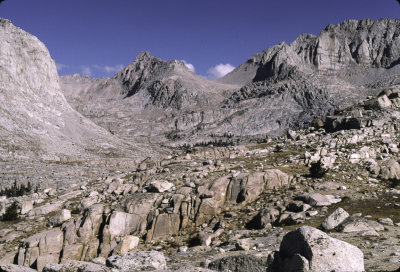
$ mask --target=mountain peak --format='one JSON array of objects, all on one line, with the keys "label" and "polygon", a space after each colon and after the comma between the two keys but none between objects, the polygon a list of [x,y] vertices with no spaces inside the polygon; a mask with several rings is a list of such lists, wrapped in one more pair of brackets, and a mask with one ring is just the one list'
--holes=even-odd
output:
[{"label": "mountain peak", "polygon": [[151,55],[152,54],[148,51],[144,51],[144,52],[139,53],[136,57],[134,61],[135,62],[143,62],[152,61],[150,60],[155,59],[155,57]]},{"label": "mountain peak", "polygon": [[7,24],[11,24],[11,21],[7,19],[3,18],[0,17],[0,24],[5,24],[3,25]]}]

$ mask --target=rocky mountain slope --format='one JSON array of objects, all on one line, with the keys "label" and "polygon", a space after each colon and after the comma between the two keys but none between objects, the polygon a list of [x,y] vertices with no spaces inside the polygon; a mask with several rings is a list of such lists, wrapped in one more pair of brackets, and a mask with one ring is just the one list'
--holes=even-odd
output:
[{"label": "rocky mountain slope", "polygon": [[8,20],[0,19],[0,98],[2,102],[0,106],[0,135],[1,139],[0,150],[1,159],[6,161],[10,159],[31,159],[60,160],[60,158],[66,158],[70,160],[107,156],[139,157],[143,154],[140,148],[117,139],[108,132],[73,110],[66,100],[60,89],[58,76],[55,64],[51,58],[47,49],[37,38],[14,26]]},{"label": "rocky mountain slope", "polygon": [[327,130],[319,127],[296,131],[289,131],[286,135],[265,143],[245,146],[215,147],[211,146],[177,149],[170,156],[160,160],[145,159],[130,170],[59,190],[47,190],[21,197],[3,199],[2,203],[6,206],[18,202],[20,222],[1,222],[0,240],[1,268],[7,271],[29,267],[42,271],[179,271],[286,271],[393,271],[399,268],[399,236],[400,226],[398,185],[400,180],[399,150],[400,90],[399,86],[386,90],[376,97],[346,109],[329,118]]},{"label": "rocky mountain slope", "polygon": [[[167,62],[151,56],[147,51],[137,56],[134,62],[123,69],[112,78],[108,79],[92,79],[78,75],[66,76],[61,77],[61,86],[68,100],[76,109],[99,125],[106,128],[126,140],[142,142],[165,142],[168,135],[177,131],[190,129],[202,122],[211,122],[218,117],[211,116],[214,111],[220,116],[218,108],[224,99],[239,86],[216,83],[209,81],[193,73],[181,62],[176,60]],[[179,116],[190,119],[182,122],[178,120]]]},{"label": "rocky mountain slope", "polygon": [[[82,85],[77,76],[62,77],[62,86],[67,98],[77,110],[98,124],[126,139],[163,143],[174,141],[178,144],[186,142],[196,143],[203,142],[229,142],[233,139],[246,140],[280,135],[290,128],[305,128],[316,118],[324,120],[325,116],[333,113],[335,109],[346,106],[380,92],[382,88],[399,83],[398,76],[400,72],[398,65],[399,21],[394,19],[368,20],[359,21],[350,20],[336,26],[329,25],[317,36],[306,34],[301,35],[291,44],[282,43],[255,55],[226,76],[214,82],[210,82],[193,74],[177,61],[166,62],[152,57],[147,53],[140,54],[133,63],[121,71],[111,79],[88,80]],[[229,134],[231,138],[223,137]]]}]

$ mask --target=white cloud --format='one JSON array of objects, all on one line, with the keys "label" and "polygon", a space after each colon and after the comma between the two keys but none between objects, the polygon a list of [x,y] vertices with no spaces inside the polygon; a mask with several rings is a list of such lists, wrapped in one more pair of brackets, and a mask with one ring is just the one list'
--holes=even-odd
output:
[{"label": "white cloud", "polygon": [[57,63],[56,62],[56,67],[58,72],[62,71],[63,69],[68,67],[68,65]]},{"label": "white cloud", "polygon": [[123,66],[125,65],[120,64],[115,66],[111,66],[105,65],[106,66],[95,65],[93,66],[94,68],[105,72],[109,74],[113,73],[117,73],[118,72],[125,67]]},{"label": "white cloud", "polygon": [[181,60],[185,65],[188,69],[195,73],[195,68],[193,64],[189,63],[184,60]]},{"label": "white cloud", "polygon": [[224,76],[230,72],[235,69],[235,67],[228,63],[226,64],[219,64],[215,66],[210,68],[207,73],[209,78],[212,79],[216,79]]},{"label": "white cloud", "polygon": [[87,76],[91,76],[92,72],[92,69],[90,67],[86,66],[81,66],[81,70],[82,74]]}]

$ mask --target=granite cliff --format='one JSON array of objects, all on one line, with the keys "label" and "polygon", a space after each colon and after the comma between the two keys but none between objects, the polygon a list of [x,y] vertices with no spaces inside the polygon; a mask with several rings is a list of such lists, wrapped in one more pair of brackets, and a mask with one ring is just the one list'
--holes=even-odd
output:
[{"label": "granite cliff", "polygon": [[14,159],[33,159],[58,160],[63,157],[72,159],[108,156],[128,156],[132,157],[139,156],[140,152],[131,145],[118,140],[108,132],[72,109],[61,91],[56,66],[44,44],[32,35],[11,24],[8,20],[0,19],[0,98],[2,102],[0,106],[0,135],[1,139],[0,155],[3,160]]}]

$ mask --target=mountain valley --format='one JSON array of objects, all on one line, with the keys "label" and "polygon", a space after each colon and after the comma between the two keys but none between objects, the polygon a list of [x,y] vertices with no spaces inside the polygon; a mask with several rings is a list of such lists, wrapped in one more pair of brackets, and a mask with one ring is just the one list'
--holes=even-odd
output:
[{"label": "mountain valley", "polygon": [[255,55],[222,78],[212,81],[195,74],[180,61],[163,61],[144,51],[130,64],[110,78],[92,78],[78,74],[59,76],[47,48],[35,37],[1,18],[0,23],[0,134],[0,163],[2,184],[0,202],[0,271],[52,272],[105,271],[270,271],[400,271],[400,171],[399,156],[400,126],[400,20],[392,19],[346,21],[338,25],[328,25],[318,36],[303,34],[290,44],[281,43]]}]

